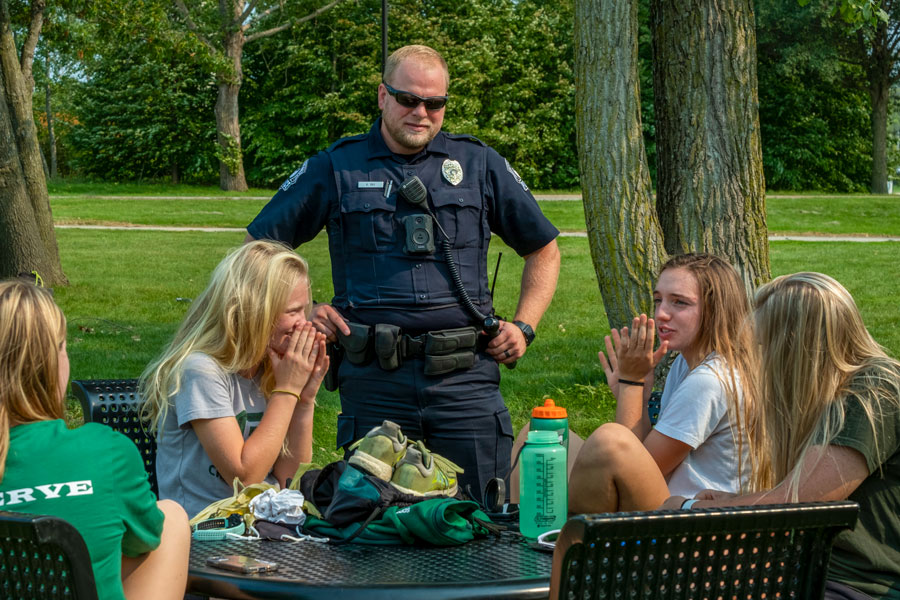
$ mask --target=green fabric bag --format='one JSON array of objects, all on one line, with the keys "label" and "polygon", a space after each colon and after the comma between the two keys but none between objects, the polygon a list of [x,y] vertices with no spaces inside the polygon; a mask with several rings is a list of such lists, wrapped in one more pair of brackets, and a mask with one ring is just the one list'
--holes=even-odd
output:
[{"label": "green fabric bag", "polygon": [[[393,506],[386,509],[378,518],[373,520],[366,526],[362,523],[355,523],[339,528],[319,518],[309,515],[303,527],[303,533],[321,537],[327,537],[336,542],[353,537],[353,543],[376,545],[399,545],[416,543],[441,546],[459,545],[478,537],[484,537],[499,530],[475,502],[458,500],[451,498],[432,498],[407,506]],[[366,528],[354,538],[360,527]]]}]

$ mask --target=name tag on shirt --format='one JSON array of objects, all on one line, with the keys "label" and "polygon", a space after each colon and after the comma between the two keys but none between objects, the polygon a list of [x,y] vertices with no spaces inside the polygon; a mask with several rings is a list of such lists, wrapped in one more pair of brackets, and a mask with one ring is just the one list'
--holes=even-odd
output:
[{"label": "name tag on shirt", "polygon": [[357,184],[359,189],[381,189],[385,186],[383,181],[361,181]]}]

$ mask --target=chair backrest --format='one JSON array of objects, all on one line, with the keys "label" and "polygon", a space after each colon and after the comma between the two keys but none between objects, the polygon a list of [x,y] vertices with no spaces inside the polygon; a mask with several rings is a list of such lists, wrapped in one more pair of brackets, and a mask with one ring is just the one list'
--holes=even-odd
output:
[{"label": "chair backrest", "polygon": [[721,508],[678,511],[656,511],[576,516],[565,524],[556,544],[551,580],[551,599],[589,598],[667,599],[766,598],[822,599],[827,567],[834,538],[842,529],[854,526],[859,506],[852,502],[820,503]]},{"label": "chair backrest", "polygon": [[158,496],[158,490],[155,465],[156,461],[157,446],[155,436],[146,429],[138,414],[141,402],[136,378],[123,380],[72,380],[73,394],[77,397],[81,404],[85,422],[102,423],[125,435],[134,442],[140,451],[153,493]]},{"label": "chair backrest", "polygon": [[57,517],[8,512],[0,512],[0,597],[27,600],[35,599],[62,600],[96,600],[98,596],[90,559],[86,545],[78,531],[66,521]]}]

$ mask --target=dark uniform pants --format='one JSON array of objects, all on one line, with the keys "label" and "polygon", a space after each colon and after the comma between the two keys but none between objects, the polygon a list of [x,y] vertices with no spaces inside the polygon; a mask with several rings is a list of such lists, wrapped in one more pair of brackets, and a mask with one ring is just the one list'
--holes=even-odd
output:
[{"label": "dark uniform pants", "polygon": [[499,364],[486,354],[478,353],[472,368],[439,376],[426,376],[423,372],[423,358],[409,359],[399,368],[389,372],[381,369],[375,361],[367,365],[354,365],[345,359],[340,366],[339,376],[342,413],[338,418],[337,443],[344,448],[387,419],[396,422],[409,440],[423,440],[428,449],[457,463],[465,472],[459,476],[460,489],[480,502],[486,483],[495,476],[508,481],[513,434],[510,416],[499,391]]}]

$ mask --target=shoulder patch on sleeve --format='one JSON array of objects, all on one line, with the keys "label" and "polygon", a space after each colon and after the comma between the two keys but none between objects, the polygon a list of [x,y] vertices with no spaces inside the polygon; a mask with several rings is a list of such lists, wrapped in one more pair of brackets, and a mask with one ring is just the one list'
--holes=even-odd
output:
[{"label": "shoulder patch on sleeve", "polygon": [[513,167],[512,167],[507,159],[504,159],[505,164],[508,171],[513,176],[517,183],[519,183],[526,192],[530,191],[528,187],[524,182],[520,176]]},{"label": "shoulder patch on sleeve", "polygon": [[293,172],[285,182],[278,188],[282,191],[286,191],[295,184],[299,177],[303,175],[306,171],[309,160],[308,158],[297,170]]}]

